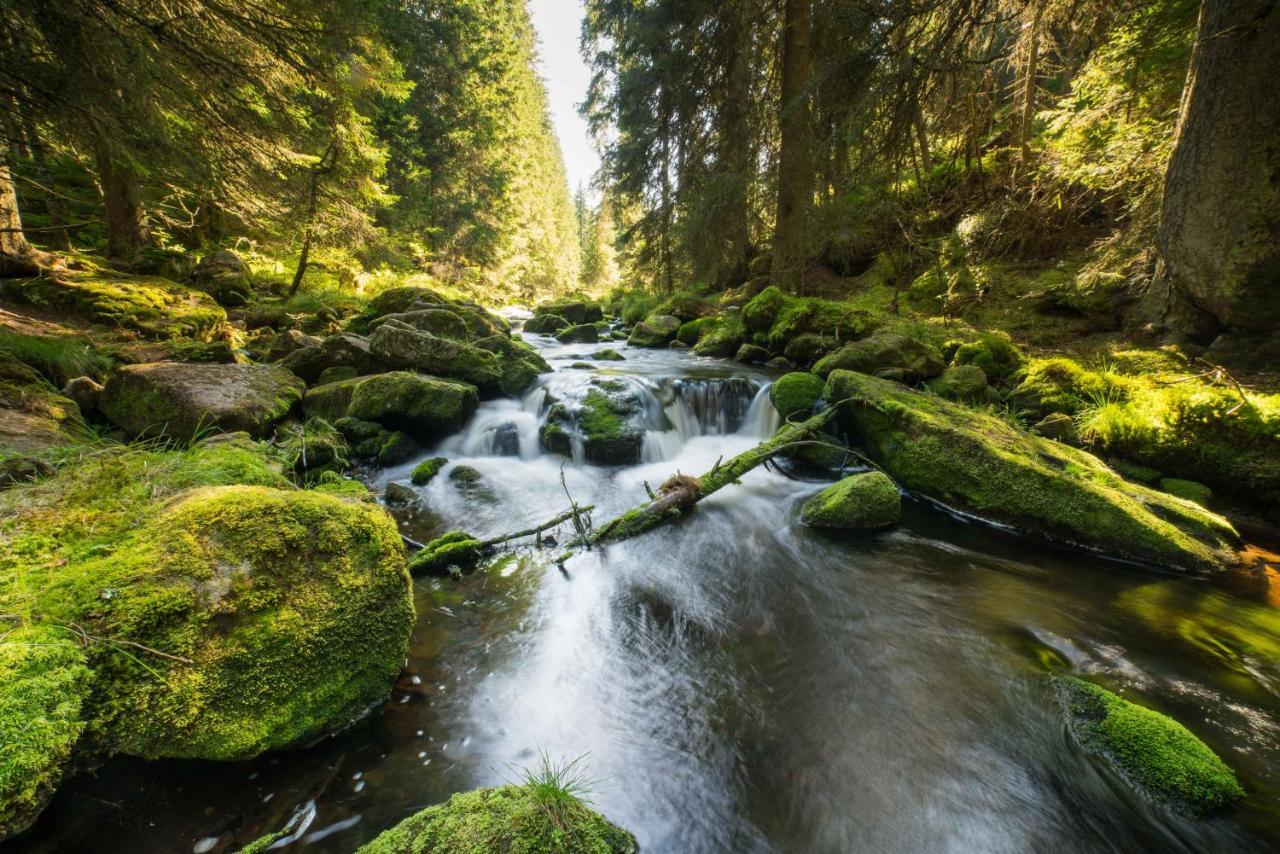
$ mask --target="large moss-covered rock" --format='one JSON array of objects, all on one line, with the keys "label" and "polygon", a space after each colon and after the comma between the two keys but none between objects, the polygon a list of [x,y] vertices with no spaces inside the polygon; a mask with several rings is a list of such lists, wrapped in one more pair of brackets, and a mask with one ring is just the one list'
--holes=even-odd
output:
[{"label": "large moss-covered rock", "polygon": [[702,329],[693,348],[696,355],[718,358],[727,358],[733,356],[743,344],[745,335],[740,318],[736,312],[718,319],[716,323]]},{"label": "large moss-covered rock", "polygon": [[1009,377],[1025,362],[1025,358],[1019,349],[1012,342],[1006,333],[982,333],[974,340],[958,344],[952,356],[952,363],[956,365],[972,365],[982,369],[988,380],[999,382]]},{"label": "large moss-covered rock", "polygon": [[549,315],[559,316],[572,325],[589,324],[594,323],[603,319],[603,310],[599,305],[585,300],[565,299],[542,304],[533,309],[534,317]]},{"label": "large moss-covered rock", "polygon": [[0,350],[0,455],[39,453],[51,447],[70,443],[80,434],[83,424],[80,409],[73,400],[53,391],[38,372]]},{"label": "large moss-covered rock", "polygon": [[1199,817],[1217,812],[1244,796],[1234,772],[1201,740],[1174,719],[1126,700],[1098,686],[1073,677],[1059,676],[1054,681],[1072,733],[1082,747],[1105,758],[1124,777],[1149,797],[1180,812]]},{"label": "large moss-covered rock", "polygon": [[540,435],[542,446],[550,452],[571,456],[574,437],[581,441],[584,459],[589,462],[605,465],[624,465],[639,462],[643,444],[643,432],[631,422],[629,417],[637,411],[639,404],[627,391],[592,387],[582,400],[573,405],[558,403],[552,406]]},{"label": "large moss-covered rock", "polygon": [[770,388],[770,400],[784,421],[796,415],[809,412],[822,396],[825,385],[824,381],[814,374],[806,372],[790,372],[775,381]]},{"label": "large moss-covered rock", "polygon": [[1125,480],[1091,454],[1021,431],[995,416],[887,381],[839,369],[831,374],[824,395],[829,401],[841,401],[841,425],[858,444],[902,486],[958,508],[1019,529],[1120,557],[1178,570],[1218,570],[1233,561],[1237,534],[1226,520],[1192,503]]},{"label": "large moss-covered rock", "polygon": [[11,299],[111,327],[128,329],[154,339],[193,338],[206,341],[226,331],[226,313],[210,295],[157,277],[117,274],[106,271],[80,273],[67,271],[54,276],[23,280],[0,280],[0,293]]},{"label": "large moss-covered rock", "polygon": [[498,384],[499,390],[508,395],[516,396],[521,394],[529,388],[540,374],[551,372],[551,367],[541,355],[531,346],[518,338],[505,335],[493,335],[473,342],[477,348],[493,353],[499,358],[501,374]]},{"label": "large moss-covered rock", "polygon": [[652,315],[643,322],[635,326],[630,334],[627,342],[633,346],[646,347],[664,347],[675,338],[681,324],[679,319],[670,315]]},{"label": "large moss-covered rock", "polygon": [[422,811],[382,834],[360,849],[358,854],[479,854],[543,854],[548,851],[566,854],[635,854],[639,849],[633,836],[586,807],[578,799],[558,788],[545,784],[540,786],[509,786],[471,791],[455,795],[447,802]]},{"label": "large moss-covered rock", "polygon": [[[476,410],[479,398],[474,387],[467,384],[403,371],[397,371],[352,381],[350,401],[344,414],[348,417],[378,423],[393,430],[401,430],[418,439],[430,439],[456,432]],[[336,396],[346,389],[335,389]]]},{"label": "large moss-covered rock", "polygon": [[977,365],[965,364],[950,366],[927,384],[929,389],[935,393],[951,399],[978,402],[986,398],[989,388],[988,380],[984,372]]},{"label": "large moss-covered rock", "polygon": [[787,304],[789,298],[776,286],[770,285],[753,298],[743,307],[742,314],[744,326],[747,332],[767,332],[773,325],[775,320]]},{"label": "large moss-covered rock", "polygon": [[72,752],[84,728],[82,705],[91,673],[85,665],[85,651],[74,641],[70,631],[25,625],[7,628],[0,640],[0,840],[18,833],[31,823],[51,798],[70,761]]},{"label": "large moss-covered rock", "polygon": [[849,344],[819,360],[814,368],[814,372],[825,377],[835,370],[848,370],[877,375],[885,375],[906,381],[916,381],[933,377],[942,373],[945,366],[941,353],[929,343],[896,333],[883,332]]},{"label": "large moss-covered rock", "polygon": [[555,334],[556,340],[562,343],[596,343],[599,339],[599,331],[593,324],[580,324],[564,328]]},{"label": "large moss-covered rock", "polygon": [[244,431],[255,437],[262,436],[287,415],[302,396],[304,383],[282,367],[264,365],[185,364],[170,361],[121,367],[110,377],[101,395],[100,408],[110,420],[133,436],[166,436],[184,441],[211,429],[233,432]]},{"label": "large moss-covered rock", "polygon": [[221,305],[230,307],[243,306],[254,297],[252,276],[247,264],[234,252],[227,250],[218,250],[204,256],[193,271],[193,279],[196,286],[210,295]]},{"label": "large moss-covered rock", "polygon": [[523,330],[528,333],[533,334],[552,335],[572,325],[567,319],[555,314],[542,314],[534,316],[524,323]]},{"label": "large moss-covered rock", "polygon": [[888,476],[877,470],[852,475],[821,491],[808,500],[802,508],[801,522],[812,527],[854,531],[878,530],[896,525],[901,515],[901,498],[898,488]]},{"label": "large moss-covered rock", "polygon": [[370,338],[370,351],[391,365],[457,379],[483,387],[496,386],[501,379],[502,371],[497,355],[467,344],[421,332],[397,325],[386,324],[378,328]]}]

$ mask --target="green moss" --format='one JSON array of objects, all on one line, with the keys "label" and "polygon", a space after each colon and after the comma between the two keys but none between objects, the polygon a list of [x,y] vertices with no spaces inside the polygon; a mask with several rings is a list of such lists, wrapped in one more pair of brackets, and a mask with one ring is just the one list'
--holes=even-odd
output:
[{"label": "green moss", "polygon": [[463,569],[472,568],[481,558],[481,542],[470,534],[460,531],[452,531],[426,544],[424,548],[411,555],[408,564],[409,572],[415,576],[427,574],[443,574],[452,566],[457,566]]},{"label": "green moss", "polygon": [[590,324],[603,319],[603,311],[600,306],[587,300],[571,299],[565,299],[542,304],[534,308],[533,312],[535,316],[549,315],[558,315],[573,325]]},{"label": "green moss", "polygon": [[1074,360],[1063,357],[1031,360],[1027,365],[1022,380],[1009,395],[1010,402],[1043,416],[1055,412],[1076,415],[1086,408],[1124,399],[1129,391],[1123,377],[1107,372],[1087,370]]},{"label": "green moss", "polygon": [[708,299],[700,295],[688,292],[679,292],[668,297],[654,307],[650,313],[653,314],[674,316],[684,322],[693,321],[700,318],[710,317],[715,311],[715,305]]},{"label": "green moss", "polygon": [[553,314],[535,315],[523,324],[524,332],[532,334],[553,335],[572,325],[563,317]]},{"label": "green moss", "polygon": [[441,457],[434,457],[423,461],[414,468],[411,474],[411,480],[414,485],[424,485],[431,481],[448,462],[447,458]]},{"label": "green moss", "polygon": [[1014,373],[1026,359],[1005,333],[981,333],[976,340],[959,345],[953,356],[953,365],[974,365],[982,369],[989,380],[993,382],[1001,382]]},{"label": "green moss", "polygon": [[1158,485],[1161,490],[1184,499],[1206,506],[1213,494],[1210,488],[1200,483],[1194,481],[1176,478],[1161,478]]},{"label": "green moss", "polygon": [[824,377],[836,370],[852,370],[904,381],[915,381],[936,376],[944,370],[942,356],[930,343],[893,332],[880,332],[867,338],[853,342],[819,360],[814,367],[814,372]]},{"label": "green moss", "polygon": [[584,399],[577,417],[577,425],[582,435],[585,455],[589,461],[607,464],[622,464],[638,461],[643,436],[626,418],[626,405],[597,388],[592,388]]},{"label": "green moss", "polygon": [[642,347],[664,347],[676,337],[680,324],[679,318],[669,315],[654,314],[649,316],[645,321],[636,325],[631,332],[628,338],[628,343],[633,346]]},{"label": "green moss", "polygon": [[941,375],[927,383],[928,388],[936,394],[955,400],[980,401],[986,398],[989,388],[985,372],[976,365],[953,365],[945,370]]},{"label": "green moss", "polygon": [[7,623],[0,625],[0,717],[0,840],[16,833],[32,821],[52,795],[70,760],[72,751],[83,730],[82,703],[91,674],[84,662],[84,651],[73,640],[71,630]]},{"label": "green moss", "polygon": [[801,521],[813,527],[848,530],[878,530],[898,524],[901,512],[901,498],[897,487],[889,477],[877,470],[852,475],[823,490],[808,500],[802,508]]},{"label": "green moss", "polygon": [[[838,342],[849,341],[863,336],[876,327],[876,321],[870,312],[847,303],[811,297],[804,298],[790,297],[785,302],[775,319],[768,333],[769,346],[776,351],[784,349],[789,341],[800,335],[809,333],[832,337]],[[743,312],[745,322],[747,311],[745,306]]]},{"label": "green moss", "polygon": [[4,283],[4,293],[11,298],[39,307],[54,309],[106,326],[129,329],[159,340],[178,338],[194,338],[208,341],[226,328],[226,312],[207,294],[158,277],[118,274],[99,270],[92,273],[65,272],[54,278],[42,278]]},{"label": "green moss", "polygon": [[739,312],[731,312],[718,319],[718,322],[704,329],[696,345],[693,349],[696,354],[716,358],[728,358],[735,354],[744,341],[745,334]]},{"label": "green moss", "polygon": [[447,803],[426,809],[381,835],[359,850],[359,854],[490,854],[497,851],[509,854],[542,854],[553,851],[565,854],[631,854],[638,851],[637,843],[629,833],[613,825],[572,796],[547,797],[532,787],[505,786],[454,795]]},{"label": "green moss", "polygon": [[1106,758],[1129,780],[1150,797],[1179,811],[1196,816],[1204,816],[1218,811],[1242,797],[1243,793],[1233,771],[1206,745],[1177,721],[1124,699],[1093,684],[1071,677],[1056,677],[1054,681],[1073,733],[1083,747]]},{"label": "green moss", "polygon": [[720,322],[718,318],[712,317],[700,317],[682,324],[677,331],[676,340],[692,347],[698,343],[702,336],[717,326]]},{"label": "green moss", "polygon": [[823,380],[814,374],[805,372],[791,372],[777,379],[770,388],[770,400],[782,418],[787,421],[794,416],[806,414],[811,411],[816,403],[822,396],[825,384]]},{"label": "green moss", "polygon": [[556,340],[562,343],[596,343],[599,339],[599,331],[593,324],[580,324],[563,329],[555,334]]},{"label": "green moss", "polygon": [[404,371],[396,371],[370,377],[355,384],[346,416],[367,421],[375,421],[391,429],[398,429],[420,438],[430,438],[456,432],[478,407],[478,396],[474,386]]},{"label": "green moss", "polygon": [[776,319],[788,302],[788,297],[776,286],[770,285],[753,298],[742,308],[742,315],[744,327],[748,333],[763,333],[768,331],[773,325]]},{"label": "green moss", "polygon": [[1124,480],[1091,454],[1021,431],[997,417],[861,374],[837,370],[831,375],[824,397],[845,402],[841,414],[843,427],[899,484],[947,504],[1020,529],[1099,550],[1109,554],[1174,569],[1217,570],[1232,562],[1238,537],[1228,521],[1184,500]]},{"label": "green moss", "polygon": [[521,340],[504,335],[493,335],[474,342],[477,348],[491,352],[498,356],[501,370],[501,376],[498,383],[499,389],[505,394],[515,396],[522,394],[540,375],[552,371],[551,367],[535,349]]}]

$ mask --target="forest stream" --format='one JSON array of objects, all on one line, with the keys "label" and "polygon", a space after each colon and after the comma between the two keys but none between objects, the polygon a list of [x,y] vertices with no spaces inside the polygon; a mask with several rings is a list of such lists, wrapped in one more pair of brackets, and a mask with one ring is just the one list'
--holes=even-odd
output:
[{"label": "forest stream", "polygon": [[[463,579],[421,578],[415,584],[417,625],[406,669],[387,702],[345,731],[308,748],[235,763],[120,759],[65,784],[32,831],[3,849],[36,852],[208,852],[232,850],[261,834],[292,827],[272,848],[346,853],[415,812],[463,790],[515,780],[543,754],[558,762],[573,761],[591,781],[590,802],[652,852],[1021,851],[1259,851],[1280,849],[1280,679],[1265,584],[1243,570],[1209,579],[1173,576],[1035,542],[909,499],[899,529],[860,539],[825,535],[797,524],[799,504],[823,485],[776,467],[757,469],[674,525],[554,565],[555,550],[516,549]],[[589,348],[529,335],[554,368],[520,398],[485,401],[465,429],[408,463],[370,474],[376,493],[431,455],[479,470],[483,479],[467,491],[445,476],[420,487],[419,510],[396,511],[404,533],[420,540],[457,527],[487,537],[545,521],[574,501],[593,505],[597,524],[634,505],[673,472],[699,473],[770,436],[777,427],[765,370],[677,351],[616,346],[626,360],[573,369]],[[1147,800],[1073,743],[1048,677],[1064,671],[1100,678],[1185,723],[1235,768],[1248,795],[1237,808],[1209,821],[1184,820]],[[549,397],[572,398],[603,376],[631,386],[646,433],[641,464],[608,469],[545,454],[537,438]]]}]

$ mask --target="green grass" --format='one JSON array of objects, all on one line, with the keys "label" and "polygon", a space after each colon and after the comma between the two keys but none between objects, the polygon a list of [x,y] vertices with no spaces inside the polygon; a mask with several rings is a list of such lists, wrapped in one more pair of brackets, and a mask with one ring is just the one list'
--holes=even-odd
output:
[{"label": "green grass", "polygon": [[114,365],[110,358],[94,349],[92,345],[83,339],[61,336],[32,336],[0,329],[0,352],[6,353],[36,370],[56,385],[60,386],[70,379],[87,375],[101,381]]}]

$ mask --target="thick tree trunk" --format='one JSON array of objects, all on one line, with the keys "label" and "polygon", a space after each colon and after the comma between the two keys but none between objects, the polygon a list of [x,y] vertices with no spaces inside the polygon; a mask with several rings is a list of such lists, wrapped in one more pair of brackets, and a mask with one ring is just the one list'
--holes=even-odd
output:
[{"label": "thick tree trunk", "polygon": [[15,186],[6,153],[0,148],[0,255],[15,257],[30,255],[31,248],[24,235]]},{"label": "thick tree trunk", "polygon": [[810,81],[812,61],[811,0],[786,0],[783,35],[780,116],[780,137],[777,206],[772,273],[775,283],[799,291],[803,291],[803,275],[806,258],[807,223],[812,193],[812,132],[808,89]]},{"label": "thick tree trunk", "polygon": [[146,217],[140,198],[140,183],[136,172],[128,165],[115,160],[105,149],[100,147],[96,157],[100,186],[103,194],[107,233],[107,253],[110,258],[128,259],[150,243],[150,235]]},{"label": "thick tree trunk", "polygon": [[725,223],[725,251],[715,280],[719,287],[727,287],[746,279],[750,248],[749,218],[750,214],[749,189],[755,172],[754,157],[749,117],[751,100],[751,24],[754,4],[744,1],[735,4],[729,12],[729,30],[726,37],[733,46],[721,111],[721,173],[732,183],[723,211]]},{"label": "thick tree trunk", "polygon": [[1183,333],[1209,335],[1216,324],[1246,332],[1280,332],[1280,81],[1280,3],[1275,0],[1204,0],[1166,180],[1157,245],[1158,258],[1153,291],[1164,304],[1166,322]]},{"label": "thick tree trunk", "polygon": [[1027,53],[1025,58],[1020,96],[1021,102],[1018,130],[1019,159],[1014,175],[1015,182],[1019,175],[1024,173],[1031,156],[1030,140],[1032,123],[1035,113],[1037,78],[1039,71],[1039,45],[1040,31],[1044,8],[1042,3],[1037,2],[1034,9],[1027,36]]}]

